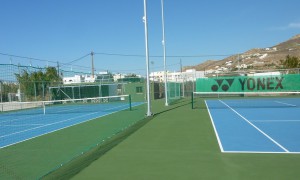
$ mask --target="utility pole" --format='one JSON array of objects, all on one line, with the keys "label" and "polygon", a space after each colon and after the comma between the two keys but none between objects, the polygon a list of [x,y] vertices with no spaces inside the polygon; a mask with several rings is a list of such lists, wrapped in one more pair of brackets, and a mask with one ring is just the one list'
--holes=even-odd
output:
[{"label": "utility pole", "polygon": [[148,1],[144,0],[144,16],[143,18],[145,30],[145,40],[146,56],[146,71],[147,87],[147,114],[145,114],[149,117],[152,116],[151,108],[150,91],[150,87],[149,70],[149,57],[148,50],[149,52],[148,45],[148,32],[147,15],[147,2]]},{"label": "utility pole", "polygon": [[60,76],[60,71],[59,62],[57,60],[57,74],[59,78]]},{"label": "utility pole", "polygon": [[91,57],[92,71],[92,78],[94,78],[94,53],[95,52],[91,51]]},{"label": "utility pole", "polygon": [[181,74],[183,70],[182,69],[182,61],[180,57],[180,68]]}]

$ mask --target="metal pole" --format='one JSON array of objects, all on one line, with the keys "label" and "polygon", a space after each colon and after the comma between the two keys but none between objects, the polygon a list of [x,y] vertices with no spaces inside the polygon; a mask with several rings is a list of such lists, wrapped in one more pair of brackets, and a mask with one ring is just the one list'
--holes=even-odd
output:
[{"label": "metal pole", "polygon": [[149,52],[148,45],[148,32],[147,15],[147,2],[148,1],[144,0],[144,15],[143,19],[145,27],[145,39],[146,55],[146,71],[147,87],[147,104],[148,102],[147,107],[148,105],[147,110],[147,116],[152,116],[151,108],[150,91],[150,87],[149,70],[149,57],[148,50]]},{"label": "metal pole", "polygon": [[35,97],[35,101],[37,101],[37,92],[36,88],[37,89],[35,80],[33,83],[34,85],[34,89]]},{"label": "metal pole", "polygon": [[[19,94],[19,102],[21,102],[21,79],[19,82],[19,92],[18,90]],[[20,76],[21,76],[20,67],[20,62],[18,65],[18,71]]]},{"label": "metal pole", "polygon": [[165,36],[164,14],[164,4],[163,0],[161,0],[162,17],[162,32],[163,38],[162,42],[164,57],[164,71],[165,87],[165,106],[166,106],[170,105],[168,103],[168,95],[167,80],[168,82],[167,77],[166,62],[166,51]]},{"label": "metal pole", "polygon": [[129,106],[130,112],[132,110],[132,106],[131,95],[129,95],[128,99],[129,97]]},{"label": "metal pole", "polygon": [[[2,104],[3,101],[2,96],[2,92],[4,88],[3,89],[2,82],[1,80],[0,83],[0,96],[1,100],[0,98]],[[3,109],[3,108],[2,107],[2,109]]]},{"label": "metal pole", "polygon": [[42,102],[43,110],[44,116],[46,113],[46,111],[45,102]]},{"label": "metal pole", "polygon": [[91,51],[91,57],[92,71],[92,78],[94,78],[94,53],[95,52]]},{"label": "metal pole", "polygon": [[57,74],[59,78],[60,76],[60,71],[59,62],[57,60]]},{"label": "metal pole", "polygon": [[185,78],[186,80],[185,75],[184,77],[181,73],[182,81],[182,87],[183,85],[182,90],[182,97],[185,97]]},{"label": "metal pole", "polygon": [[185,87],[184,82],[185,84],[184,79],[185,79],[183,75],[182,65],[182,61],[180,57],[180,76],[182,83],[182,97],[185,97],[185,94],[184,96],[185,90],[184,89]]},{"label": "metal pole", "polygon": [[78,89],[79,94],[77,95],[79,95],[79,99],[81,99],[81,95],[80,86],[79,84]]},{"label": "metal pole", "polygon": [[74,86],[72,86],[72,98],[75,99],[74,92]]},{"label": "metal pole", "polygon": [[42,99],[44,102],[45,98],[45,88],[44,81],[42,81],[42,88],[43,92]]}]

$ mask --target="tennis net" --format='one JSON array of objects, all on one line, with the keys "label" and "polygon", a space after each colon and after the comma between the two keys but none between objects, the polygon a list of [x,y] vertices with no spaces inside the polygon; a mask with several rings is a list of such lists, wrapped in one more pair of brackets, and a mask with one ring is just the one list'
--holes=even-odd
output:
[{"label": "tennis net", "polygon": [[[217,101],[221,102],[226,101],[226,104],[233,108],[295,108],[300,107],[300,91],[289,91],[287,92],[193,92],[191,98],[192,109],[198,109],[207,108],[206,102],[209,101],[213,102],[213,101],[217,102]],[[229,108],[223,103],[210,103],[209,106],[211,108]]]},{"label": "tennis net", "polygon": [[1,113],[10,114],[41,114],[67,113],[88,112],[110,111],[117,107],[124,109],[131,109],[131,95],[121,95],[119,96],[96,97],[92,98],[72,99],[60,100],[44,101],[22,102],[14,102],[0,103],[0,109]]}]

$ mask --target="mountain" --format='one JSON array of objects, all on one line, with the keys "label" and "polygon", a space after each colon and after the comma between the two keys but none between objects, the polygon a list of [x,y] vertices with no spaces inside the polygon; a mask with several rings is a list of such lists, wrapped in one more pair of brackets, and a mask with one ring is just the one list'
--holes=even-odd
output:
[{"label": "mountain", "polygon": [[299,34],[286,41],[271,47],[261,48],[256,48],[252,49],[240,54],[236,54],[221,60],[208,60],[202,63],[195,66],[187,66],[183,69],[195,69],[199,71],[214,72],[219,72],[234,71],[240,69],[254,69],[258,70],[263,69],[273,69],[282,68],[280,60],[284,60],[287,55],[298,57],[300,58],[300,34]]}]

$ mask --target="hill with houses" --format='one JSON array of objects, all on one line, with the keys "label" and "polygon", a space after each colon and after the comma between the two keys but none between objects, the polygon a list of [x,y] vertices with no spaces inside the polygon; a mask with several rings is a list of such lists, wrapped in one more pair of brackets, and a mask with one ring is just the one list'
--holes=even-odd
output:
[{"label": "hill with houses", "polygon": [[285,59],[287,55],[298,57],[300,57],[300,34],[299,34],[284,42],[278,44],[271,47],[261,48],[256,48],[252,49],[240,54],[236,54],[221,60],[208,60],[202,63],[195,66],[187,66],[183,69],[195,69],[198,71],[204,71],[207,73],[215,73],[232,71],[243,70],[249,70],[253,69],[258,70],[275,69],[282,68],[281,60]]}]

